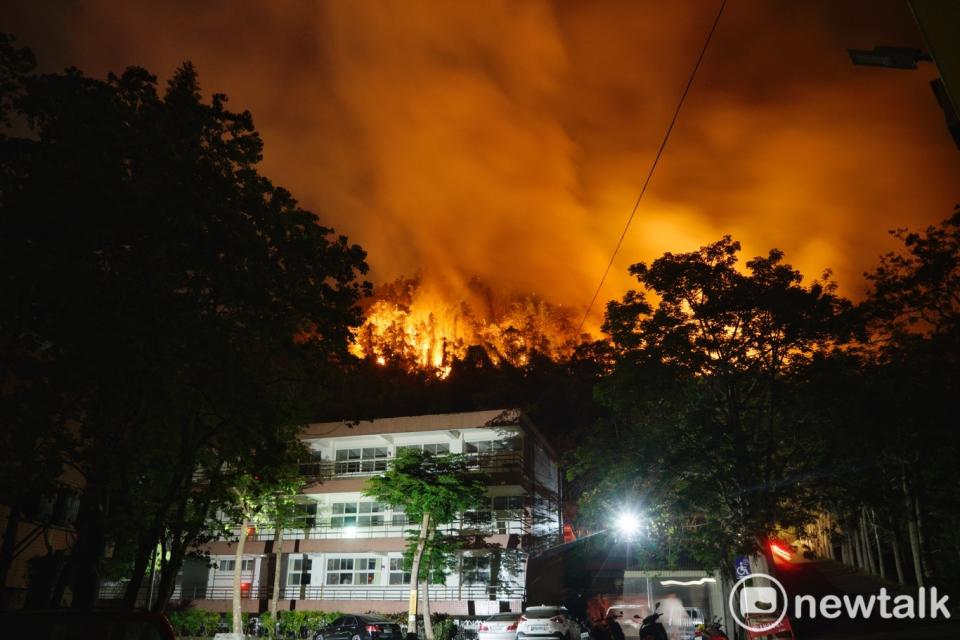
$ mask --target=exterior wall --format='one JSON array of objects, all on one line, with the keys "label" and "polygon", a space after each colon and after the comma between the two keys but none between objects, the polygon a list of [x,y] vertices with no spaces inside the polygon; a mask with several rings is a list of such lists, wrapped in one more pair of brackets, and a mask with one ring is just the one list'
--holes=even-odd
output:
[{"label": "exterior wall", "polygon": [[[50,494],[41,497],[26,508],[27,513],[18,522],[15,536],[16,554],[12,562],[4,585],[0,585],[0,608],[20,608],[25,601],[31,560],[45,556],[51,551],[55,553],[67,551],[72,545],[74,537],[73,527],[78,511],[83,482],[79,473],[71,469],[64,472],[56,482]],[[0,530],[6,530],[11,512],[8,505],[0,504]]]}]

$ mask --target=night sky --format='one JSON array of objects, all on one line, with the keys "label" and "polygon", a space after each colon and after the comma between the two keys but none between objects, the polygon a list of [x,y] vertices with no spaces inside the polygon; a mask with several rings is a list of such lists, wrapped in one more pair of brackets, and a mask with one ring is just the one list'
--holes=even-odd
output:
[{"label": "night sky", "polygon": [[[538,293],[550,300],[581,308],[588,302],[631,207],[720,2],[425,2],[317,1],[125,2],[83,0],[15,3],[5,9],[3,29],[34,50],[44,71],[74,65],[95,76],[142,64],[165,80],[180,61],[193,60],[206,93],[227,92],[233,109],[250,109],[266,143],[263,171],[321,217],[368,250],[374,281],[422,270],[439,288],[454,291],[473,275],[500,290]],[[831,267],[844,294],[858,299],[865,285],[861,273],[875,265],[878,255],[895,247],[887,229],[930,224],[947,217],[959,199],[960,152],[954,147],[928,84],[936,73],[930,64],[914,72],[852,66],[845,49],[878,45],[923,46],[906,1],[820,2],[730,0],[667,150],[600,299],[616,297],[628,284],[626,265],[670,251],[688,251],[728,233],[742,240],[748,256],[778,247],[810,278]]]}]

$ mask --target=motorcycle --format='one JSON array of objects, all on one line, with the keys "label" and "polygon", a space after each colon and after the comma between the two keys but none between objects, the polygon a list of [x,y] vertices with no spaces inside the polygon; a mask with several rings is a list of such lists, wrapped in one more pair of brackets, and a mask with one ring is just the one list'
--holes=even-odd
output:
[{"label": "motorcycle", "polygon": [[721,621],[717,618],[714,618],[712,622],[697,625],[695,633],[695,637],[704,640],[725,640],[728,638],[722,629]]},{"label": "motorcycle", "polygon": [[639,631],[639,636],[640,640],[669,640],[666,631],[663,625],[659,620],[663,614],[659,612],[660,602],[656,602],[653,613],[643,618]]}]

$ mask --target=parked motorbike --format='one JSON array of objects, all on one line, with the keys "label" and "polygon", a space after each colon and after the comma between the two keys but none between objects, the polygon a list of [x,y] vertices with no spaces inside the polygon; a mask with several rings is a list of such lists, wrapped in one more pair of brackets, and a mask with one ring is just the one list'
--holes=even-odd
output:
[{"label": "parked motorbike", "polygon": [[711,622],[698,625],[695,632],[695,637],[704,640],[727,640],[727,637],[722,628],[720,620],[716,618]]},{"label": "parked motorbike", "polygon": [[669,640],[666,631],[663,625],[659,620],[663,614],[659,612],[660,602],[656,602],[653,613],[643,618],[639,631],[639,636],[640,640]]}]

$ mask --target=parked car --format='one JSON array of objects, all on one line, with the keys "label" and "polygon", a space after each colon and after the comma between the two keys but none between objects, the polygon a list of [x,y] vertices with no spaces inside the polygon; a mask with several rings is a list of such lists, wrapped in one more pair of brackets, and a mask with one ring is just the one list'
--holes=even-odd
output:
[{"label": "parked car", "polygon": [[315,640],[402,640],[400,625],[384,617],[369,614],[357,615],[347,615],[336,619],[322,629],[314,636]]},{"label": "parked car", "polygon": [[643,620],[646,616],[650,615],[650,608],[645,604],[624,604],[609,607],[606,613],[606,617],[609,617],[612,613],[616,618],[624,633],[625,637],[639,637],[639,630]]},{"label": "parked car", "polygon": [[3,637],[38,640],[175,640],[175,633],[165,615],[111,610],[96,610],[87,612],[67,610],[48,611],[17,611],[0,613],[0,627],[3,631]]},{"label": "parked car", "polygon": [[581,632],[579,623],[573,619],[566,607],[541,605],[541,606],[527,608],[521,616],[517,631],[517,639],[551,637],[560,640],[579,640]]},{"label": "parked car", "polygon": [[479,640],[514,640],[517,638],[518,626],[523,614],[512,612],[507,612],[493,615],[482,621],[478,629],[478,636]]}]

